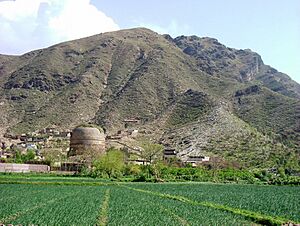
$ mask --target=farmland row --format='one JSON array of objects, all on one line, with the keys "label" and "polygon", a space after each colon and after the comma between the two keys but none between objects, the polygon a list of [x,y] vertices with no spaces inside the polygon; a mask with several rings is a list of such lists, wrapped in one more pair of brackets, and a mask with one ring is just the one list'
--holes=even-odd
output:
[{"label": "farmland row", "polygon": [[202,201],[217,203],[235,208],[258,212],[259,214],[268,215],[275,217],[279,216],[299,222],[300,220],[300,211],[299,213],[300,205],[300,186],[266,186],[219,184],[208,184],[186,183],[182,183],[180,184],[162,184],[158,186],[154,184],[132,184],[129,186],[136,188],[173,195],[182,196],[197,202],[204,202]]},{"label": "farmland row", "polygon": [[68,186],[63,185],[63,182],[51,181],[59,184],[43,184],[50,181],[31,181],[27,184],[0,184],[0,223],[7,223],[28,225],[29,224],[69,225],[73,224],[80,225],[120,225],[120,221],[124,225],[198,225],[203,224],[216,225],[250,225],[254,222],[268,224],[281,224],[289,221],[300,222],[299,212],[300,206],[298,201],[300,197],[299,187],[275,186],[229,185],[190,183],[162,184],[140,183],[121,183],[117,185],[113,183],[101,183],[102,186],[87,186],[90,182],[84,182],[84,186],[75,186],[66,181]]},{"label": "farmland row", "polygon": [[[104,187],[95,186],[91,187],[87,186],[83,187],[73,186],[74,187],[66,186],[43,186],[21,185],[13,185],[16,186],[27,186],[28,190],[23,197],[20,192],[18,199],[9,202],[5,202],[0,208],[1,218],[0,223],[20,224],[27,225],[33,224],[36,225],[46,224],[51,225],[96,225],[97,223],[98,213],[102,203],[105,189]],[[40,188],[40,192],[35,194],[30,191]],[[2,188],[6,185],[1,185]]]},{"label": "farmland row", "polygon": [[242,216],[237,215],[219,210],[201,206],[192,205],[189,203],[179,202],[178,200],[165,198],[149,193],[145,193],[133,190],[126,187],[117,187],[112,190],[108,225],[120,225],[120,221],[124,225],[200,225],[250,225],[254,223],[247,220]]},{"label": "farmland row", "polygon": [[66,186],[24,185],[1,185],[1,191],[7,191],[9,195],[11,190],[17,190],[22,186],[28,188],[26,192],[21,188],[18,199],[7,202],[0,208],[2,223],[7,223],[28,225],[30,224],[39,225],[43,224],[54,225],[97,225],[120,225],[120,221],[124,225],[198,225],[204,222],[208,224],[236,225],[245,224],[252,224],[242,217],[206,207],[193,206],[188,204],[179,202],[175,200],[163,199],[159,197],[130,190],[130,189],[117,186],[112,187],[100,186]]}]

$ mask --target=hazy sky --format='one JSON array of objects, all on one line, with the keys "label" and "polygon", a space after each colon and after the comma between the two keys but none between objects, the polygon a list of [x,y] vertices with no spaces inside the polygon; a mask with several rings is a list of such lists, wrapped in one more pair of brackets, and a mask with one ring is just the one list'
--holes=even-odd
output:
[{"label": "hazy sky", "polygon": [[249,48],[259,53],[262,57],[264,62],[287,74],[300,83],[300,0],[183,0],[154,0],[148,1],[134,0],[26,0],[6,1],[0,0],[0,53],[7,54],[20,54],[31,50],[48,46],[59,42],[87,36],[101,32],[141,26],[147,27],[160,33],[169,33],[174,37],[182,34],[214,37],[227,46],[239,49]]}]

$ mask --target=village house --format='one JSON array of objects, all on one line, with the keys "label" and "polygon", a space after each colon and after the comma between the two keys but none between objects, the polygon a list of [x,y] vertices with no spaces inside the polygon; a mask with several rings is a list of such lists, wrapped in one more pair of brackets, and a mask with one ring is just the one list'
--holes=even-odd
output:
[{"label": "village house", "polygon": [[140,123],[140,120],[135,118],[127,118],[129,119],[124,119],[123,122],[124,122],[124,126],[125,128],[129,128],[135,126],[135,125]]},{"label": "village house", "polygon": [[163,156],[164,160],[169,160],[173,158],[176,158],[177,156],[177,151],[173,148],[166,148],[164,151]]},{"label": "village house", "polygon": [[186,159],[186,163],[189,163],[193,165],[191,166],[196,166],[202,163],[203,162],[208,162],[210,159],[210,157],[201,155],[197,156],[189,156],[187,160]]}]

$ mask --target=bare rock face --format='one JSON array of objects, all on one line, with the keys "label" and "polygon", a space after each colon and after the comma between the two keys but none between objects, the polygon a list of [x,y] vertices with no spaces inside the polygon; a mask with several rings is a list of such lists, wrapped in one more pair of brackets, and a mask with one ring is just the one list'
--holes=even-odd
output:
[{"label": "bare rock face", "polygon": [[99,131],[99,129],[91,127],[76,127],[72,132],[71,138],[70,141],[70,150],[68,154],[69,157],[74,156],[79,157],[80,160],[89,160],[90,158],[94,158],[104,153],[105,151],[105,137],[104,133]]}]

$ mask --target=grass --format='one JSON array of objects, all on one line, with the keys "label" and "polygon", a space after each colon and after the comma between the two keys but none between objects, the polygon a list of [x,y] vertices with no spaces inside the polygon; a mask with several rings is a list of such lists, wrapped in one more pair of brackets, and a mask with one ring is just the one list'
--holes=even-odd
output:
[{"label": "grass", "polygon": [[136,189],[150,190],[152,192],[158,192],[162,194],[168,194],[187,198],[188,200],[192,200],[199,203],[205,202],[214,203],[239,209],[251,211],[263,215],[268,215],[276,217],[287,218],[296,221],[300,221],[300,214],[298,210],[300,209],[300,204],[298,201],[300,198],[300,187],[296,186],[295,187],[287,186],[270,186],[248,185],[217,184],[183,183],[181,184],[165,184],[158,186],[149,184],[134,184],[130,186]]},{"label": "grass", "polygon": [[108,225],[120,225],[120,221],[124,225],[176,225],[177,220],[174,220],[162,211],[159,209],[160,203],[157,202],[155,198],[153,200],[151,196],[146,195],[123,188],[116,187],[112,190],[112,194],[110,206],[109,211],[109,218]]},{"label": "grass", "polygon": [[[109,225],[118,225],[118,222],[122,222],[125,225],[202,225],[245,225],[250,225],[252,221],[248,221],[243,217],[222,211],[200,206],[196,206],[189,203],[182,202],[175,199],[167,198],[165,196],[153,195],[151,192],[147,193],[126,188],[121,186],[120,188],[116,188],[112,191],[116,194],[112,196],[110,211],[111,215]],[[129,204],[131,211],[128,211],[128,204]],[[125,197],[126,202],[123,201]]]},{"label": "grass", "polygon": [[[1,191],[4,191],[12,189],[14,190],[20,186],[24,186],[28,189],[19,192],[15,191],[14,199],[9,196],[3,200],[1,200],[4,205],[1,205],[0,213],[0,222],[6,224],[10,223],[27,225],[31,224],[38,225],[44,224],[53,225],[95,225],[97,222],[98,209],[100,209],[104,194],[105,189],[103,187],[87,186],[83,187],[75,186],[70,187],[68,186],[51,186],[51,187],[43,185],[35,186],[37,185],[1,185]],[[7,195],[3,192],[2,197]]]},{"label": "grass", "polygon": [[[277,186],[239,185],[199,183],[170,183],[162,184],[140,183],[104,183],[88,181],[84,178],[78,178],[71,183],[69,178],[61,178],[60,182],[54,181],[52,176],[47,181],[44,176],[40,181],[37,176],[31,181],[18,180],[12,176],[13,180],[9,180],[8,174],[6,180],[0,178],[0,223],[7,224],[21,224],[26,225],[30,224],[39,225],[43,224],[52,225],[120,225],[120,221],[124,225],[229,225],[252,225],[256,224],[271,225],[280,225],[287,222],[300,222],[299,187]],[[83,179],[82,186],[78,186],[79,180]]]}]

